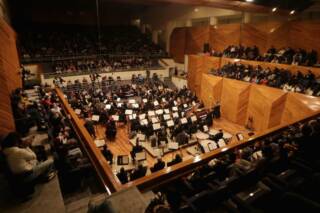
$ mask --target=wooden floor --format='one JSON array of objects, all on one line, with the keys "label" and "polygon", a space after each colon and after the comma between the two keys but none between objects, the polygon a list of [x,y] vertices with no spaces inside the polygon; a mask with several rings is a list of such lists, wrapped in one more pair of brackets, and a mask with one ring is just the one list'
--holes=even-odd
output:
[{"label": "wooden floor", "polygon": [[[127,126],[118,126],[117,131],[116,140],[112,142],[107,140],[105,136],[105,127],[99,124],[96,129],[97,133],[97,139],[105,139],[106,143],[108,147],[115,156],[120,155],[130,155],[130,151],[132,150],[132,146],[130,142],[129,142]],[[246,139],[248,136],[248,131],[244,127],[230,122],[223,118],[217,119],[219,120],[214,120],[214,124],[211,128],[218,129],[216,130],[222,129],[227,132],[233,135],[237,133],[242,133]],[[187,153],[186,149],[182,149],[178,151],[166,154],[161,158],[166,162],[171,161],[177,152],[181,154],[184,160],[188,159],[192,157],[191,155]],[[156,158],[152,157],[151,155],[147,154],[147,164],[150,169],[156,161]],[[231,141],[231,143],[236,143],[237,141],[236,137],[234,136]]]}]

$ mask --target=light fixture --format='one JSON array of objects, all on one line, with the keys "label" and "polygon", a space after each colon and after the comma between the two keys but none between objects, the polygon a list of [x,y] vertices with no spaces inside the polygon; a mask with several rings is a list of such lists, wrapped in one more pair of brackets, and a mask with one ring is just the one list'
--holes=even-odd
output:
[{"label": "light fixture", "polygon": [[295,10],[293,10],[290,12],[290,16],[291,15],[295,14]]},{"label": "light fixture", "polygon": [[195,7],[194,12],[198,12],[199,10],[200,9],[196,8]]},{"label": "light fixture", "polygon": [[247,2],[254,2],[254,0],[244,0]]},{"label": "light fixture", "polygon": [[276,7],[275,6],[272,10],[272,12],[276,12],[278,8]]}]

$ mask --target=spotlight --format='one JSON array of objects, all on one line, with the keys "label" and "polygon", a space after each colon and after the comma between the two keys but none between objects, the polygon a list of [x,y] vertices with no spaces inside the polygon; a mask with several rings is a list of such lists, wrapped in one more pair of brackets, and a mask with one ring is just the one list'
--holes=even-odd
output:
[{"label": "spotlight", "polygon": [[254,2],[254,0],[244,0],[247,2]]},{"label": "spotlight", "polygon": [[276,12],[278,8],[276,7],[275,6],[272,10],[272,12]]},{"label": "spotlight", "polygon": [[195,7],[194,12],[198,12],[199,10],[200,9],[196,8]]},{"label": "spotlight", "polygon": [[293,10],[290,12],[290,16],[291,15],[295,14],[295,10]]}]

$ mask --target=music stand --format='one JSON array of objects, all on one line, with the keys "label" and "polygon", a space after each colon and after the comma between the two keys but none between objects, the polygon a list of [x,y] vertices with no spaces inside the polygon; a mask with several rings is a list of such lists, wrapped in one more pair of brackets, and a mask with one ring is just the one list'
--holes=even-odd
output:
[{"label": "music stand", "polygon": [[173,127],[174,125],[174,124],[173,120],[169,120],[166,122],[168,127]]},{"label": "music stand", "polygon": [[133,114],[133,110],[131,110],[127,109],[126,111],[125,109],[125,115],[132,115]]},{"label": "music stand", "polygon": [[129,156],[127,155],[120,155],[118,156],[117,157],[117,165],[128,165],[129,163]]},{"label": "music stand", "polygon": [[112,115],[113,120],[115,121],[119,121],[119,116],[117,115]]},{"label": "music stand", "polygon": [[186,118],[181,118],[180,120],[181,124],[187,124],[188,122]]},{"label": "music stand", "polygon": [[81,113],[81,109],[75,109],[75,113],[76,115],[80,115]]},{"label": "music stand", "polygon": [[140,152],[135,154],[135,160],[139,161],[143,161],[146,160],[146,152],[144,151]]},{"label": "music stand", "polygon": [[146,114],[140,114],[139,117],[140,120],[144,120],[146,118]]},{"label": "music stand", "polygon": [[161,127],[160,123],[154,123],[153,126],[153,130],[156,130],[154,131],[161,129]]},{"label": "music stand", "polygon": [[171,119],[170,114],[164,114],[163,116],[164,120],[170,120]]}]

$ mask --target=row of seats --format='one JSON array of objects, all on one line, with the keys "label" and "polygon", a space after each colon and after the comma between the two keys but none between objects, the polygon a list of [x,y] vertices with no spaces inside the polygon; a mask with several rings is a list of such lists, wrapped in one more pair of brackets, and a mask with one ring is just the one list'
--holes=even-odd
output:
[{"label": "row of seats", "polygon": [[[310,146],[317,150],[317,146],[313,146],[319,138],[319,119],[310,121],[299,127],[289,129],[248,146],[240,150],[235,151],[231,151],[211,161],[206,165],[199,167],[190,174],[181,178],[177,179],[153,191],[162,193],[166,198],[166,200],[172,212],[267,212],[295,210],[299,209],[309,212],[319,212],[320,208],[319,190],[320,188],[320,162],[314,150],[310,151]],[[258,156],[254,153],[261,152],[258,160],[253,161],[252,158]]]}]

